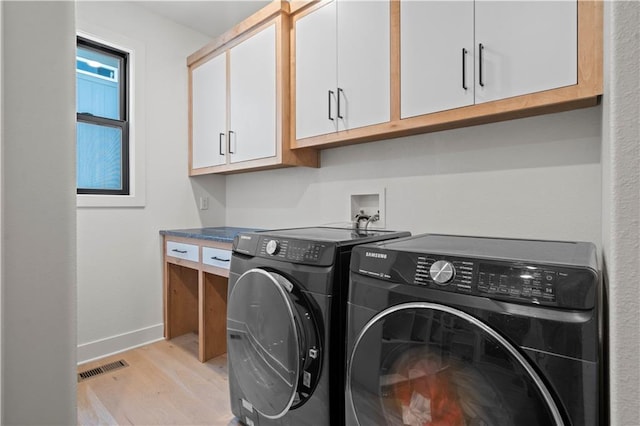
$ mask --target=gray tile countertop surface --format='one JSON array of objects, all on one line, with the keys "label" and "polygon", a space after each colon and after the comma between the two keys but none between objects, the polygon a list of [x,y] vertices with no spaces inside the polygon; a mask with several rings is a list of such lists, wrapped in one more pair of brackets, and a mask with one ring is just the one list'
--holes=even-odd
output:
[{"label": "gray tile countertop surface", "polygon": [[260,229],[236,227],[207,227],[205,228],[184,229],[178,230],[161,230],[159,234],[164,235],[205,240],[231,243],[236,235],[245,232],[252,232]]}]

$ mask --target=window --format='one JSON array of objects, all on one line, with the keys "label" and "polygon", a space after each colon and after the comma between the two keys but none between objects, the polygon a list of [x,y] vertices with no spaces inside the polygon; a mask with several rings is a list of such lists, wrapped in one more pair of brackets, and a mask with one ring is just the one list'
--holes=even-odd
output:
[{"label": "window", "polygon": [[128,53],[104,45],[78,36],[77,41],[76,70],[77,110],[77,194],[130,195],[129,168],[129,134]]}]

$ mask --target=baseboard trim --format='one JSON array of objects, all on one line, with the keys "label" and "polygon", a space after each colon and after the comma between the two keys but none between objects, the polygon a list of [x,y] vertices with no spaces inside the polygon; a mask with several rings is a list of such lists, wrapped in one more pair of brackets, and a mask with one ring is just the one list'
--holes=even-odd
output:
[{"label": "baseboard trim", "polygon": [[77,361],[78,365],[92,361],[158,341],[163,339],[163,323],[114,336],[78,345],[77,348]]}]

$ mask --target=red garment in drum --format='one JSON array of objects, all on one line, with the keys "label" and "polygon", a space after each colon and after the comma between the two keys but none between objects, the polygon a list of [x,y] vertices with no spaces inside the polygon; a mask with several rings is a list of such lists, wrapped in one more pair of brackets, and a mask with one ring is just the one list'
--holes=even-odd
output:
[{"label": "red garment in drum", "polygon": [[[454,385],[451,379],[451,370],[446,368],[430,374],[426,371],[422,370],[417,378],[415,366],[411,370],[411,379],[397,383],[394,387],[394,392],[397,403],[402,408],[404,424],[414,426],[420,425],[425,426],[464,426],[465,422],[462,408]],[[421,405],[415,401],[422,401]],[[428,403],[428,407],[423,406]]]}]

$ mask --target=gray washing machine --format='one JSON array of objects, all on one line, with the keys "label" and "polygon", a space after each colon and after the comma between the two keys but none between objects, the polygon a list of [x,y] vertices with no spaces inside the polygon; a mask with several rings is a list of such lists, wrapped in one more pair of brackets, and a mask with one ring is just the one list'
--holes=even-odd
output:
[{"label": "gray washing machine", "polygon": [[594,426],[605,423],[601,349],[602,314],[599,277],[595,246],[589,243],[518,240],[437,235],[422,235],[388,242],[358,246],[352,253],[348,313],[348,352],[346,410],[346,425],[406,425],[445,424],[449,426]]},{"label": "gray washing machine", "polygon": [[360,244],[408,236],[409,232],[399,232],[380,230],[358,230],[324,227],[311,227],[247,233],[237,236],[234,242],[230,270],[227,309],[228,370],[232,413],[247,425],[338,426],[344,424],[344,391],[346,303],[350,257],[353,248]]}]

